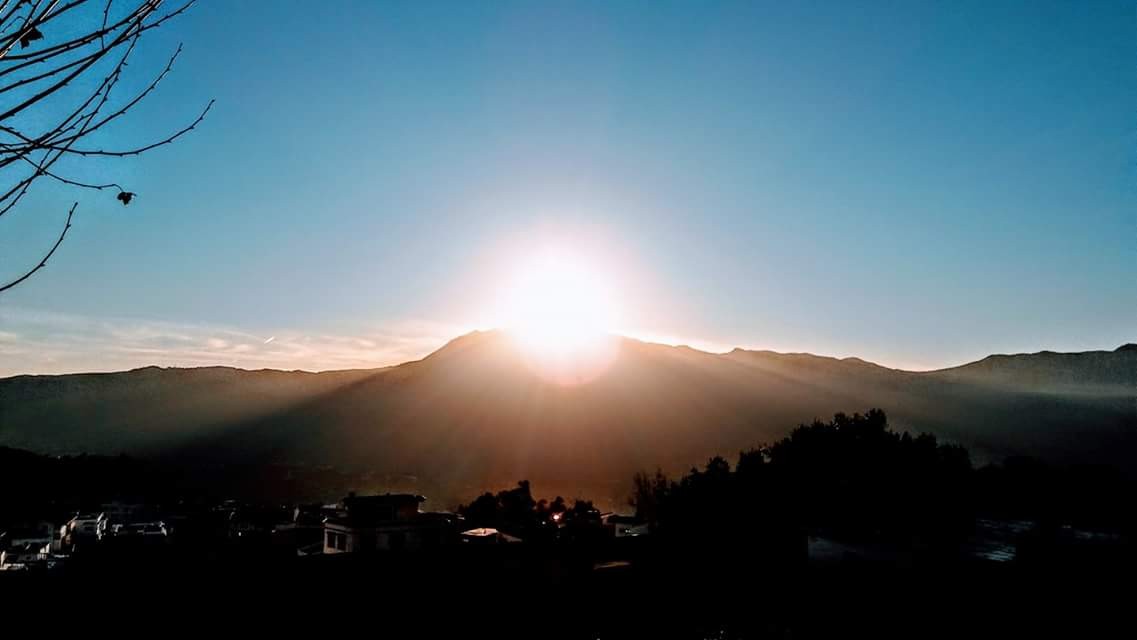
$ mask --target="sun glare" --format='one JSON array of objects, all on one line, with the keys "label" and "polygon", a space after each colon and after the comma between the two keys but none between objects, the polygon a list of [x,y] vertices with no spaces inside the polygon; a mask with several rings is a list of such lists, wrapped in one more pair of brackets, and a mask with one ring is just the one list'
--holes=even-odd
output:
[{"label": "sun glare", "polygon": [[619,311],[614,294],[602,274],[580,257],[561,251],[546,251],[527,263],[519,265],[505,293],[502,308],[503,324],[513,338],[533,370],[543,377],[559,384],[578,384],[593,379],[605,370],[615,357],[618,342],[612,334],[619,321]]}]

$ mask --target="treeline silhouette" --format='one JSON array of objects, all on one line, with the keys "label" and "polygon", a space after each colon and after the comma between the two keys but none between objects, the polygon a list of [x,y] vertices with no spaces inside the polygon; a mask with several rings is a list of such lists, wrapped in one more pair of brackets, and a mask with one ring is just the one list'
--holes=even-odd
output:
[{"label": "treeline silhouette", "polygon": [[806,529],[846,539],[893,543],[919,543],[933,546],[957,544],[971,534],[976,518],[1029,519],[1050,527],[1067,525],[1133,532],[1133,511],[1125,506],[1134,486],[1118,468],[1089,465],[1056,468],[1034,458],[1009,458],[1002,464],[974,468],[966,447],[939,442],[934,435],[892,431],[884,410],[873,409],[864,414],[836,414],[831,421],[799,425],[784,439],[740,453],[734,470],[723,457],[713,457],[702,470],[694,468],[675,481],[660,471],[636,474],[631,504],[639,517],[650,523],[657,534],[692,540],[710,532],[721,542],[723,530],[751,537],[757,530]]},{"label": "treeline silhouette", "polygon": [[501,491],[496,494],[486,492],[467,505],[460,506],[457,512],[464,517],[467,527],[490,527],[518,536],[529,542],[548,542],[567,539],[580,540],[595,533],[601,515],[590,500],[576,499],[570,507],[564,497],[558,496],[551,500],[533,498],[529,481],[522,479],[515,488]]},{"label": "treeline silhouette", "polygon": [[1137,511],[1130,504],[1137,488],[1137,483],[1120,469],[1109,465],[1085,465],[1053,466],[1035,457],[1008,457],[1000,464],[981,467],[973,475],[971,498],[979,515],[992,518],[1034,520],[1046,527],[1070,525],[1075,527],[1123,531],[1131,535],[1137,534]]},{"label": "treeline silhouette", "polygon": [[[800,425],[782,440],[741,452],[734,466],[718,455],[674,480],[661,471],[635,474],[630,502],[638,519],[649,526],[654,547],[668,549],[671,570],[697,572],[716,565],[777,571],[799,566],[806,559],[808,535],[917,553],[921,560],[941,561],[959,557],[961,548],[977,535],[977,523],[982,519],[1028,521],[1027,527],[1044,533],[1071,526],[1131,535],[1134,521],[1126,500],[1134,486],[1120,470],[1108,467],[1055,467],[1029,458],[1010,458],[1002,464],[975,468],[965,446],[941,442],[933,435],[891,430],[885,411],[875,408],[863,414],[837,414],[830,420]],[[591,502],[579,498],[570,506],[561,496],[551,501],[534,499],[529,482],[523,480],[514,488],[481,496],[458,509],[471,527],[493,527],[529,541],[584,540],[600,516]]]},{"label": "treeline silhouette", "polygon": [[[965,447],[939,442],[935,436],[893,431],[883,410],[873,409],[864,414],[836,414],[832,420],[800,425],[783,439],[742,452],[733,466],[720,456],[674,480],[662,472],[635,474],[630,505],[657,535],[697,539],[701,536],[752,536],[755,531],[782,528],[827,532],[849,538],[952,544],[967,535],[975,517],[1030,520],[1049,526],[1071,526],[1134,532],[1134,510],[1128,507],[1135,488],[1133,480],[1119,468],[1103,465],[1055,466],[1038,459],[1017,457],[975,469]],[[221,465],[202,459],[178,465],[124,456],[48,456],[0,446],[0,521],[88,509],[111,499],[127,497],[153,502],[231,498],[272,503],[333,499],[371,483],[389,484],[396,479],[332,468],[273,465]],[[589,499],[535,499],[526,480],[511,489],[482,495],[459,509],[472,527],[493,527],[531,541],[550,540],[555,528],[571,540],[576,530],[587,530],[600,516]]]},{"label": "treeline silhouette", "polygon": [[761,528],[788,527],[827,531],[846,538],[907,539],[919,537],[934,541],[965,536],[974,514],[969,490],[972,468],[967,450],[959,446],[939,443],[934,436],[892,432],[884,412],[875,408],[863,415],[838,413],[831,421],[798,426],[788,437],[769,445],[742,452],[734,469],[721,457],[712,458],[703,470],[693,469],[675,482],[658,470],[653,477],[643,473],[635,475],[632,502],[638,515],[664,535],[672,534],[689,537],[710,522],[723,523],[727,529],[750,533]]}]

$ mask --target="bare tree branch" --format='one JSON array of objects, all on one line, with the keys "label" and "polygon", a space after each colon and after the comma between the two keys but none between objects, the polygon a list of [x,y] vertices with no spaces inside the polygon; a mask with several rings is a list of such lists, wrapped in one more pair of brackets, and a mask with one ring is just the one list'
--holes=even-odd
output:
[{"label": "bare tree branch", "polygon": [[62,183],[73,186],[95,190],[102,190],[112,188],[118,189],[121,193],[126,190],[116,183],[99,184],[89,184],[65,178],[44,169],[39,169],[37,164],[26,158],[25,161],[37,167],[38,173],[56,180]]},{"label": "bare tree branch", "polygon": [[32,106],[61,89],[101,59],[112,49],[119,44],[124,43],[131,32],[129,29],[117,37],[110,47],[101,49],[94,54],[81,65],[55,84],[42,90],[18,105],[0,114],[0,121],[5,120]]},{"label": "bare tree branch", "polygon": [[[97,130],[109,122],[114,120],[124,115],[132,108],[148,96],[158,85],[161,81],[171,70],[175,61],[182,51],[182,45],[180,44],[169,60],[165,68],[145,89],[115,112],[101,120],[90,128],[87,133]],[[59,143],[68,142],[68,138],[54,140],[53,146],[58,146]],[[208,111],[209,107],[208,105],[205,110]],[[201,121],[199,120],[193,124]]]},{"label": "bare tree branch", "polygon": [[[97,191],[116,189],[118,201],[127,206],[135,195],[117,182],[79,180],[53,168],[63,158],[132,157],[173,142],[193,130],[205,119],[215,102],[211,99],[192,122],[159,140],[128,148],[91,148],[81,143],[94,133],[122,119],[151,94],[172,69],[183,48],[180,43],[163,68],[144,89],[123,101],[110,98],[142,36],[188,10],[197,0],[187,0],[164,14],[160,10],[165,0],[140,0],[117,2],[113,0],[0,0],[0,95],[12,98],[12,103],[0,108],[0,217],[14,209],[39,179],[45,178],[66,186]],[[40,262],[22,275],[0,286],[1,293],[23,282],[44,267],[66,237],[77,203],[69,210],[66,223],[57,240]],[[85,89],[77,95],[69,87],[101,76],[93,90]]]},{"label": "bare tree branch", "polygon": [[[118,151],[73,149],[62,149],[65,153],[69,153],[84,156],[127,157],[141,154],[161,146],[169,144],[186,134],[194,130],[204,119],[216,101],[211,99],[204,109],[192,123],[164,139],[135,149]],[[55,149],[58,147],[50,146],[49,149]]]},{"label": "bare tree branch", "polygon": [[89,33],[69,41],[25,54],[14,54],[5,56],[1,58],[6,62],[23,61],[17,64],[0,71],[0,75],[9,74],[29,66],[46,62],[55,57],[86,46],[107,35],[135,22],[138,18],[139,14],[137,10],[110,26],[93,33]]},{"label": "bare tree branch", "polygon": [[0,286],[0,293],[12,288],[26,280],[38,271],[46,266],[48,261],[53,255],[63,241],[72,225],[71,222],[74,212],[78,205],[76,201],[69,210],[65,224],[59,236],[54,244],[39,263],[21,276],[7,283]]}]

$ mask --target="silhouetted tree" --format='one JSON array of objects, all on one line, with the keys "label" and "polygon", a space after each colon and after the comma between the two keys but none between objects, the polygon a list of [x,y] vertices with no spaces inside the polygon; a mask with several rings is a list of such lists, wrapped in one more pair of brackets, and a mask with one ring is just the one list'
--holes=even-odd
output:
[{"label": "silhouetted tree", "polygon": [[495,526],[499,523],[500,515],[497,497],[493,493],[486,492],[467,505],[462,507],[458,510],[473,527],[486,527]]},{"label": "silhouetted tree", "polygon": [[[172,67],[181,50],[181,45],[171,54],[164,68],[141,91],[112,101],[112,95],[143,36],[186,11],[193,4],[191,0],[167,12],[162,11],[163,0],[147,0],[115,3],[111,0],[0,0],[0,102],[0,218],[18,205],[34,183],[45,178],[76,188],[116,192],[116,201],[128,206],[136,195],[115,182],[91,183],[67,177],[66,171],[86,160],[134,156],[170,143],[192,130],[203,120],[214,101],[210,101],[190,124],[159,140],[117,149],[94,148],[85,144],[93,135],[118,122],[153,92]],[[36,264],[9,280],[0,280],[0,293],[17,285],[44,267],[67,236],[78,202],[71,205],[56,241]]]},{"label": "silhouetted tree", "polygon": [[666,501],[672,488],[672,481],[658,468],[653,477],[643,472],[637,472],[633,479],[633,494],[628,503],[635,509],[637,517],[646,522],[653,525],[658,523],[659,519],[660,506]]},{"label": "silhouetted tree", "polygon": [[864,414],[836,414],[830,422],[817,421],[795,428],[790,435],[768,446],[741,452],[734,472],[723,457],[711,458],[703,469],[693,469],[674,483],[658,472],[654,478],[640,472],[633,479],[632,506],[666,538],[693,541],[739,556],[740,550],[755,545],[757,540],[790,542],[802,527],[819,528],[854,536],[948,538],[958,539],[970,524],[971,463],[965,448],[939,444],[934,436],[892,432],[884,412],[875,408]]},{"label": "silhouetted tree", "polygon": [[838,529],[848,534],[909,536],[916,532],[926,536],[958,535],[967,523],[971,464],[966,450],[957,446],[939,444],[932,434],[921,434],[915,437],[890,431],[885,413],[877,408],[863,414],[836,414],[831,421],[798,426],[789,436],[768,447],[767,454],[779,485],[785,487],[789,501],[801,521],[810,526]]},{"label": "silhouetted tree", "polygon": [[598,531],[601,519],[600,513],[589,500],[576,499],[570,507],[563,496],[557,496],[552,501],[532,499],[529,481],[523,479],[515,488],[501,491],[496,494],[486,492],[467,505],[461,506],[457,509],[472,527],[493,527],[531,541],[551,541],[562,537],[558,532],[567,530],[566,538],[580,540],[586,531],[589,535]]},{"label": "silhouetted tree", "polygon": [[538,503],[532,498],[529,481],[523,479],[515,488],[498,492],[496,495],[488,492],[483,494],[467,505],[459,507],[459,511],[472,526],[483,527],[492,527],[519,533],[531,528],[535,520],[535,515],[538,511]]}]

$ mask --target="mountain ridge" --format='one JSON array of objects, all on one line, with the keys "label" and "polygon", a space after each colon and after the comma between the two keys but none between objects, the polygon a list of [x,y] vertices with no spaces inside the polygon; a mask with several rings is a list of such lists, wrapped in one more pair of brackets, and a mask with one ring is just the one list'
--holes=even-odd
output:
[{"label": "mountain ridge", "polygon": [[[1035,356],[1079,356],[1091,354],[1103,354],[1137,352],[1137,343],[1125,343],[1112,350],[1093,350],[1066,352],[1047,350],[1013,353],[993,353],[976,360],[956,365],[925,370],[913,370],[885,365],[856,356],[841,357],[809,352],[784,352],[767,349],[752,349],[735,346],[730,351],[720,352],[704,350],[685,344],[674,345],[618,335],[613,335],[617,339],[664,347],[688,350],[712,356],[728,356],[736,354],[756,354],[787,357],[804,357],[864,364],[901,373],[922,374],[931,374],[957,370],[994,359],[1013,358],[1023,358]],[[489,329],[471,331],[451,339],[438,348],[420,358],[382,366],[316,370],[267,367],[253,369],[230,365],[166,366],[153,364],[129,369],[106,371],[83,371],[53,374],[27,373],[0,376],[0,382],[18,378],[56,378],[70,376],[89,376],[131,373],[150,370],[171,371],[204,370],[230,370],[254,373],[267,372],[306,374],[313,375],[380,371],[423,361],[469,339],[485,336],[503,335],[505,330]]]},{"label": "mountain ridge", "polygon": [[933,372],[902,371],[851,358],[739,350],[719,354],[622,338],[609,370],[584,385],[565,387],[540,379],[502,331],[461,335],[424,358],[385,368],[308,372],[223,367],[147,368],[115,373],[0,378],[0,444],[47,453],[105,453],[209,461],[327,465],[415,474],[467,492],[523,478],[572,485],[583,480],[624,490],[633,471],[660,467],[674,473],[717,454],[727,456],[781,437],[797,424],[837,413],[884,407],[897,428],[925,432],[971,447],[979,463],[1009,455],[1034,455],[1062,462],[1104,462],[1130,468],[1137,441],[1137,350],[997,357]]}]

